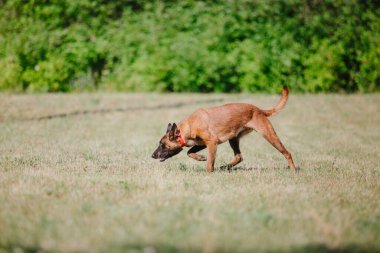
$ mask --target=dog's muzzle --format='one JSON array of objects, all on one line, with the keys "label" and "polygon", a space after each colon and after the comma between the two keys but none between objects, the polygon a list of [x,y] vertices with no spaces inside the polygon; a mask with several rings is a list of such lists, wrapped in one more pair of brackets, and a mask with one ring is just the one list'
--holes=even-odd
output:
[{"label": "dog's muzzle", "polygon": [[180,149],[173,150],[169,150],[165,152],[162,152],[156,151],[152,154],[152,158],[157,159],[159,159],[160,162],[162,162],[171,157],[178,154],[181,150],[182,152],[182,148],[178,148]]}]

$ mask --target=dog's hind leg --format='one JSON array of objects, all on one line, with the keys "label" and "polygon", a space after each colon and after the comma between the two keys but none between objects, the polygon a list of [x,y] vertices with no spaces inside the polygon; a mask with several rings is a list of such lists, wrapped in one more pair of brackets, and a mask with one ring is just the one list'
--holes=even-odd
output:
[{"label": "dog's hind leg", "polygon": [[198,161],[205,161],[208,159],[205,156],[197,154],[196,153],[206,148],[206,146],[203,146],[197,145],[192,147],[188,150],[187,155],[190,157]]},{"label": "dog's hind leg", "polygon": [[226,166],[229,168],[230,168],[234,166],[243,161],[243,160],[240,149],[239,144],[239,139],[240,138],[236,137],[230,140],[229,139],[229,143],[234,152],[234,157],[232,161]]},{"label": "dog's hind leg", "polygon": [[274,129],[271,123],[265,116],[254,122],[254,128],[257,132],[261,133],[266,140],[270,143],[280,152],[281,152],[288,161],[288,164],[290,168],[294,173],[296,169],[291,154],[284,146],[281,142]]}]

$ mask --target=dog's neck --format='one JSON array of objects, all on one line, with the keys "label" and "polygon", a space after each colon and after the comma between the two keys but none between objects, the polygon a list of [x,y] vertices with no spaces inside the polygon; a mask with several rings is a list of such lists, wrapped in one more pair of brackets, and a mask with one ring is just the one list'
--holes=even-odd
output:
[{"label": "dog's neck", "polygon": [[190,128],[186,121],[181,121],[177,126],[181,134],[181,136],[184,142],[184,146],[189,147],[193,145],[189,145],[190,132]]},{"label": "dog's neck", "polygon": [[182,147],[186,146],[186,144],[183,138],[182,137],[181,131],[179,130],[178,129],[177,137],[181,145],[181,147]]}]

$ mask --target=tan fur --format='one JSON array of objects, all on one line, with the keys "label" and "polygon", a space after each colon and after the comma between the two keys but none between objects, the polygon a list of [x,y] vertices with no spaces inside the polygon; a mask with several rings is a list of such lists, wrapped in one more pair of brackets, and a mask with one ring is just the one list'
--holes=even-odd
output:
[{"label": "tan fur", "polygon": [[[187,118],[183,120],[179,123],[178,128],[184,140],[187,147],[192,147],[188,152],[189,157],[199,161],[204,161],[206,158],[195,153],[207,147],[208,151],[208,156],[207,171],[211,173],[214,169],[214,164],[216,155],[217,145],[229,141],[230,145],[234,152],[234,157],[228,166],[231,167],[239,163],[243,160],[239,146],[239,142],[240,138],[254,130],[258,132],[287,158],[289,166],[293,172],[295,168],[291,155],[285,148],[276,134],[270,122],[267,118],[272,115],[283,109],[287,101],[289,92],[287,87],[283,87],[282,94],[280,101],[273,109],[267,110],[262,110],[253,105],[245,103],[232,103],[210,108],[203,108],[196,111]],[[161,141],[164,141],[165,145],[171,148],[178,147],[178,139],[170,140],[165,135]]]},{"label": "tan fur", "polygon": [[284,108],[288,99],[288,97],[289,91],[287,86],[284,86],[283,88],[281,97],[279,102],[273,109],[269,110],[262,110],[266,116],[271,116],[276,114],[276,113]]}]

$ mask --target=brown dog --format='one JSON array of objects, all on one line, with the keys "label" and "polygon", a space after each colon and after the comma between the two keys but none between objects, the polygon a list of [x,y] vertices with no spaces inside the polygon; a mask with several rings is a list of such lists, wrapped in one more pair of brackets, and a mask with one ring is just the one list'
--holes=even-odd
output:
[{"label": "brown dog", "polygon": [[280,110],[284,108],[288,98],[288,89],[285,85],[282,91],[282,95],[279,102],[273,109],[267,110],[260,109],[253,105],[244,103],[231,103],[216,107],[198,109],[186,119],[180,122],[177,127],[176,123],[168,124],[166,133],[161,139],[158,147],[151,156],[155,159],[159,159],[163,161],[179,153],[184,146],[191,147],[187,153],[189,157],[199,161],[207,161],[206,157],[196,153],[208,147],[208,156],[207,171],[211,173],[214,169],[214,165],[217,149],[217,145],[229,141],[230,145],[234,152],[234,158],[228,165],[228,169],[236,165],[243,160],[239,146],[239,142],[240,138],[254,130],[260,133],[270,143],[285,156],[292,171],[296,171],[291,155],[280,141],[267,117],[274,115]]}]

